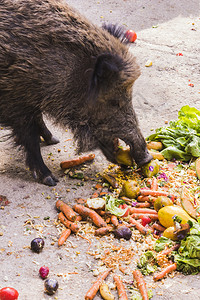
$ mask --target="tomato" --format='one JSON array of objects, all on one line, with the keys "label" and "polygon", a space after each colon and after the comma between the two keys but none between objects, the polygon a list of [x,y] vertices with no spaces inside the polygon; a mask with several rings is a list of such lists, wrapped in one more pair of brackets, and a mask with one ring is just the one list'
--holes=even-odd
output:
[{"label": "tomato", "polygon": [[120,207],[118,208],[125,209],[128,207],[128,208],[122,217],[127,217],[129,214],[129,209],[128,205],[126,204],[122,204],[118,206]]},{"label": "tomato", "polygon": [[17,300],[19,295],[18,291],[13,288],[9,287],[5,287],[1,289],[0,292],[0,300]]},{"label": "tomato", "polygon": [[137,35],[135,31],[131,30],[127,30],[125,34],[125,35],[128,40],[128,41],[132,43],[136,41],[137,37]]},{"label": "tomato", "polygon": [[145,226],[150,223],[152,222],[150,221],[152,221],[150,217],[146,216],[143,216],[142,219],[142,225]]}]

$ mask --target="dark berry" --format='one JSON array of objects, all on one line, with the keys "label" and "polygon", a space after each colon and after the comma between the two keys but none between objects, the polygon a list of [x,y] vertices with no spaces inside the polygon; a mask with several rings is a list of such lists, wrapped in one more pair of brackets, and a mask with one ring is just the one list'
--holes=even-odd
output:
[{"label": "dark berry", "polygon": [[50,295],[53,295],[56,291],[58,288],[58,281],[55,279],[46,279],[44,283],[45,292]]},{"label": "dark berry", "polygon": [[36,238],[32,240],[31,243],[31,250],[37,253],[38,253],[43,249],[44,245],[44,240],[41,238]]}]

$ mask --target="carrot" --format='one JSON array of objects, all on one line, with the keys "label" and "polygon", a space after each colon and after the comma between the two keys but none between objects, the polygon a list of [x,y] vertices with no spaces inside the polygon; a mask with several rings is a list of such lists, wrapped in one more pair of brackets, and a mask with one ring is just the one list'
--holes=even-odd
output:
[{"label": "carrot", "polygon": [[110,226],[105,226],[107,227],[102,227],[96,230],[95,231],[95,236],[102,236],[107,234],[112,231],[113,228]]},{"label": "carrot", "polygon": [[157,216],[157,211],[153,209],[145,208],[139,208],[131,207],[129,210],[130,214],[135,213],[141,213],[145,214],[147,213],[152,214],[156,214]]},{"label": "carrot", "polygon": [[140,202],[142,203],[137,203],[135,207],[138,208],[147,208],[151,206],[151,203],[147,202]]},{"label": "carrot", "polygon": [[152,227],[154,230],[158,230],[162,232],[166,229],[166,228],[160,225],[161,224],[154,223],[152,226]]},{"label": "carrot", "polygon": [[73,222],[75,221],[77,216],[76,214],[71,207],[62,201],[61,200],[57,200],[56,204],[56,208],[60,210],[62,212],[63,212],[66,217],[69,221]]},{"label": "carrot", "polygon": [[102,191],[103,187],[100,183],[98,183],[95,185],[95,189],[99,191],[100,193]]},{"label": "carrot", "polygon": [[58,240],[58,246],[62,246],[67,239],[70,235],[71,234],[71,230],[67,228],[67,229],[64,230],[61,234]]},{"label": "carrot", "polygon": [[140,192],[141,195],[144,196],[156,196],[154,197],[161,196],[168,196],[168,192],[164,191],[156,191],[148,189],[141,189]]},{"label": "carrot", "polygon": [[153,197],[148,195],[149,196],[144,196],[140,195],[139,197],[138,195],[137,201],[140,202],[150,202],[150,203],[155,201],[156,198]]},{"label": "carrot", "polygon": [[140,270],[134,270],[133,272],[133,276],[136,281],[137,286],[139,290],[143,300],[147,300],[149,299],[147,289],[146,284],[144,280],[143,276]]},{"label": "carrot", "polygon": [[82,220],[82,218],[79,214],[76,218],[76,220],[77,222]]},{"label": "carrot", "polygon": [[157,281],[164,278],[165,276],[166,275],[173,271],[175,271],[177,267],[177,264],[175,263],[173,264],[172,264],[166,267],[160,272],[157,274],[153,276],[154,281]]},{"label": "carrot", "polygon": [[131,214],[131,217],[135,219],[141,219],[145,216],[143,215],[150,217],[152,221],[154,221],[158,220],[158,215],[156,214],[148,214],[134,213],[135,214]]},{"label": "carrot", "polygon": [[79,234],[76,235],[84,239],[89,242],[89,246],[86,252],[88,252],[90,248],[92,243],[91,240],[90,240],[87,238]]},{"label": "carrot", "polygon": [[73,207],[76,212],[80,215],[84,217],[89,217],[92,221],[97,227],[106,227],[107,225],[105,221],[103,219],[98,213],[93,210],[81,205],[77,204],[75,204],[74,207]]},{"label": "carrot", "polygon": [[175,245],[167,249],[165,249],[158,253],[158,255],[168,255],[173,251],[175,251],[179,249],[180,245],[181,244],[175,244]]},{"label": "carrot", "polygon": [[72,231],[76,233],[77,231],[78,233],[79,227],[77,224],[73,223],[66,218],[62,212],[61,211],[58,215],[58,219],[68,228],[72,230]]},{"label": "carrot", "polygon": [[116,227],[119,225],[118,220],[118,218],[114,215],[112,215],[111,218],[111,223]]},{"label": "carrot", "polygon": [[128,297],[126,292],[125,289],[124,285],[121,279],[118,275],[114,275],[113,278],[113,279],[115,282],[117,287],[119,298],[119,300],[128,300]]},{"label": "carrot", "polygon": [[111,270],[112,269],[109,269],[100,274],[95,282],[92,286],[88,291],[85,296],[85,300],[90,300],[94,299],[94,298],[98,291],[103,281],[109,274]]},{"label": "carrot", "polygon": [[87,155],[73,159],[69,160],[63,161],[60,163],[60,167],[63,169],[65,169],[80,165],[81,164],[86,162],[87,161],[91,161],[95,158],[95,154],[89,154]]},{"label": "carrot", "polygon": [[148,231],[147,228],[146,228],[140,223],[131,217],[129,217],[129,221],[132,225],[133,223],[137,229],[138,230],[143,234],[146,235]]},{"label": "carrot", "polygon": [[158,183],[156,178],[154,176],[152,179],[151,186],[151,190],[155,190],[155,192],[158,188]]},{"label": "carrot", "polygon": [[95,198],[99,197],[99,193],[96,191],[92,194],[91,198]]}]

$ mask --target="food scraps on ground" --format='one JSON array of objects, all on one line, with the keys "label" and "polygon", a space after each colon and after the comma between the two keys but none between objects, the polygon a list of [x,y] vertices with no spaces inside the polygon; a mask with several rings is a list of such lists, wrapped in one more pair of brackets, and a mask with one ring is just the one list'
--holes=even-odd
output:
[{"label": "food scraps on ground", "polygon": [[[200,272],[200,261],[199,248],[200,230],[197,224],[200,208],[200,187],[195,168],[194,160],[189,163],[180,161],[174,161],[172,162],[164,160],[156,162],[158,166],[155,174],[151,176],[145,177],[141,169],[137,169],[134,165],[129,168],[118,167],[111,165],[104,173],[96,188],[95,195],[82,202],[87,206],[81,205],[75,205],[73,208],[77,215],[76,219],[73,224],[77,225],[78,230],[74,232],[90,242],[90,251],[87,251],[88,254],[95,257],[97,261],[96,272],[100,274],[105,274],[102,268],[107,272],[111,267],[115,277],[117,272],[124,274],[131,274],[136,266],[144,276],[156,272],[154,276],[154,281],[161,279],[171,272],[176,270],[188,274],[194,274]],[[139,189],[134,197],[125,195],[122,191],[125,183],[134,182],[132,188],[139,187]],[[104,279],[100,278],[85,299],[93,299],[100,287]],[[181,239],[175,240],[165,233],[171,228],[173,234],[177,233],[184,234]],[[196,220],[186,213],[191,213],[188,203],[188,201],[193,205],[197,213]],[[104,180],[109,183],[108,192],[100,196]],[[180,227],[177,229],[174,222],[175,215],[181,218]],[[122,236],[117,236],[117,233],[124,230],[128,232],[129,238]],[[146,291],[142,298],[147,300],[146,295]],[[99,205],[98,200],[103,205]],[[83,220],[79,219],[80,215]]]},{"label": "food scraps on ground", "polygon": [[50,295],[52,295],[57,291],[59,284],[58,286],[58,282],[57,280],[53,278],[48,278],[50,279],[46,279],[44,283],[44,288],[46,293]]},{"label": "food scraps on ground", "polygon": [[32,240],[31,243],[31,249],[32,251],[37,253],[41,252],[43,248],[45,243],[44,244],[44,239],[42,238],[36,238]]},{"label": "food scraps on ground", "polygon": [[49,268],[46,266],[42,266],[41,268],[40,266],[39,272],[40,276],[42,279],[46,279],[49,273]]},{"label": "food scraps on ground", "polygon": [[63,169],[66,169],[71,168],[75,166],[77,166],[84,163],[88,161],[93,161],[95,157],[95,154],[90,154],[83,156],[69,160],[64,161],[60,163],[60,167]]}]

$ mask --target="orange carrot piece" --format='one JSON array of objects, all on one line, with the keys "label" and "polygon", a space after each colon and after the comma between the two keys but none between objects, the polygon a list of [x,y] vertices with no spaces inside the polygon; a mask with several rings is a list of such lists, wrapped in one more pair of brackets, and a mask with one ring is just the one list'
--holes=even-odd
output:
[{"label": "orange carrot piece", "polygon": [[149,196],[144,196],[140,195],[139,197],[138,195],[137,201],[140,202],[150,202],[150,203],[154,202],[156,198],[152,197],[154,196],[151,196],[147,195]]},{"label": "orange carrot piece", "polygon": [[97,227],[106,227],[107,225],[105,221],[103,219],[98,213],[93,210],[81,205],[77,204],[75,204],[74,207],[73,207],[76,212],[80,215],[84,217],[89,217],[92,221]]},{"label": "orange carrot piece", "polygon": [[101,191],[103,188],[103,186],[99,183],[98,182],[95,186],[95,190],[96,189]]},{"label": "orange carrot piece", "polygon": [[86,252],[88,252],[92,244],[91,240],[90,240],[87,238],[79,234],[76,235],[84,239],[89,242],[89,246]]},{"label": "orange carrot piece", "polygon": [[77,222],[82,221],[82,218],[79,214],[76,218],[76,220]]},{"label": "orange carrot piece", "polygon": [[134,270],[133,272],[133,276],[136,281],[137,286],[139,290],[143,300],[149,300],[148,293],[145,281],[144,280],[143,276],[140,270]]},{"label": "orange carrot piece", "polygon": [[66,218],[62,212],[61,211],[58,215],[58,219],[68,228],[72,230],[72,231],[76,233],[77,231],[78,233],[79,227],[77,224],[73,223]]},{"label": "orange carrot piece", "polygon": [[160,272],[159,273],[154,275],[153,277],[154,281],[157,281],[164,278],[165,276],[171,272],[176,270],[177,266],[177,264],[175,263],[173,264],[172,264],[166,267]]},{"label": "orange carrot piece", "polygon": [[95,231],[95,236],[102,236],[107,234],[111,232],[113,228],[110,226],[105,226],[107,227],[102,227],[96,230]]},{"label": "orange carrot piece", "polygon": [[60,210],[62,212],[63,212],[66,217],[69,221],[73,222],[75,221],[77,216],[76,214],[71,207],[62,201],[61,200],[57,200],[56,204],[56,208]]},{"label": "orange carrot piece", "polygon": [[60,167],[63,169],[71,168],[72,167],[77,166],[88,161],[92,161],[95,157],[95,154],[90,154],[80,157],[69,160],[63,161],[60,163]]},{"label": "orange carrot piece", "polygon": [[67,228],[67,229],[64,230],[61,234],[58,240],[58,246],[62,246],[67,239],[70,235],[71,234],[71,230]]},{"label": "orange carrot piece", "polygon": [[145,208],[141,208],[131,207],[129,210],[130,214],[135,213],[141,213],[145,214],[147,213],[152,214],[156,214],[157,216],[157,211],[153,209]]},{"label": "orange carrot piece", "polygon": [[151,206],[151,203],[147,202],[140,202],[142,203],[137,203],[135,207],[138,208],[147,208]]},{"label": "orange carrot piece", "polygon": [[135,219],[142,219],[145,215],[147,218],[147,216],[151,218],[152,221],[154,221],[158,220],[158,215],[156,214],[151,214],[147,213],[149,214],[134,213],[135,214],[131,214],[131,217]]},{"label": "orange carrot piece", "polygon": [[113,279],[115,282],[117,287],[119,298],[119,300],[128,300],[128,297],[126,292],[125,289],[124,285],[121,279],[118,275],[114,275],[113,278]]},{"label": "orange carrot piece", "polygon": [[154,230],[158,230],[162,232],[166,229],[166,228],[160,225],[161,224],[154,223],[152,226],[152,227]]},{"label": "orange carrot piece", "polygon": [[116,227],[119,225],[118,218],[114,215],[112,215],[111,218],[111,223]]},{"label": "orange carrot piece", "polygon": [[146,228],[140,223],[131,217],[129,217],[129,221],[132,225],[133,223],[137,229],[138,230],[143,234],[146,235],[148,231],[147,228]]},{"label": "orange carrot piece", "polygon": [[154,176],[152,179],[151,186],[151,190],[155,190],[155,192],[158,188],[158,182],[156,178]]},{"label": "orange carrot piece", "polygon": [[94,298],[98,291],[102,283],[106,278],[109,274],[111,270],[112,269],[109,269],[100,274],[95,282],[92,286],[88,291],[85,296],[85,300],[90,300],[94,299]]},{"label": "orange carrot piece", "polygon": [[141,195],[144,196],[156,196],[154,197],[161,196],[168,196],[168,192],[164,191],[159,191],[157,190],[153,191],[155,190],[145,189],[141,189],[140,192]]},{"label": "orange carrot piece", "polygon": [[158,255],[168,255],[173,251],[175,251],[179,249],[180,245],[181,244],[175,244],[175,245],[167,249],[165,249],[158,253]]}]

